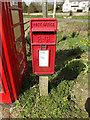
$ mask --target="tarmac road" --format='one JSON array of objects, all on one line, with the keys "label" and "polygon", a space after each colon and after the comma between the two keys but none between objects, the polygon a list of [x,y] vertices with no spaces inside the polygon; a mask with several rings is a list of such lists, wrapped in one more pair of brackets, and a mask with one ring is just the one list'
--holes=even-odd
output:
[{"label": "tarmac road", "polygon": [[60,21],[64,21],[77,22],[89,22],[90,24],[90,20],[83,20],[79,19],[81,20],[75,19],[58,19],[58,18],[56,19]]}]

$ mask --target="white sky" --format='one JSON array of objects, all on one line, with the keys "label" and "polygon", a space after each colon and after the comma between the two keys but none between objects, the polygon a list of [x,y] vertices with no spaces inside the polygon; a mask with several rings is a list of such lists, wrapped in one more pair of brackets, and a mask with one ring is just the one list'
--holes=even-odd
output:
[{"label": "white sky", "polygon": [[[32,2],[42,2],[42,0],[23,0],[21,1],[25,1],[27,5],[31,3]],[[54,2],[54,0],[46,0],[49,2]],[[62,2],[64,0],[57,0],[57,2],[61,2],[60,1]]]}]

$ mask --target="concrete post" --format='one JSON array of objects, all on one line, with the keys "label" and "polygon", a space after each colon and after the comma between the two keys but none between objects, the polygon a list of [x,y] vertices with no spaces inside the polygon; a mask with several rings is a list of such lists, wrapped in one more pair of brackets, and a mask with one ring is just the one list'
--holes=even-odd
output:
[{"label": "concrete post", "polygon": [[48,95],[48,76],[39,76],[39,80],[40,90],[40,96],[44,96]]}]

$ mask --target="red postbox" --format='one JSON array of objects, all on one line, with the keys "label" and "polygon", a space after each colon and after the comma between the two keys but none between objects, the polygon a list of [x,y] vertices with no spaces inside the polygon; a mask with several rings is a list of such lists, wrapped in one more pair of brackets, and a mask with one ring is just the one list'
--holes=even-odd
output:
[{"label": "red postbox", "polygon": [[52,74],[54,73],[55,59],[56,47],[56,43],[57,27],[57,19],[51,18],[34,18],[36,19],[31,19],[30,22],[30,28],[31,44],[32,59],[33,73],[36,74]]}]

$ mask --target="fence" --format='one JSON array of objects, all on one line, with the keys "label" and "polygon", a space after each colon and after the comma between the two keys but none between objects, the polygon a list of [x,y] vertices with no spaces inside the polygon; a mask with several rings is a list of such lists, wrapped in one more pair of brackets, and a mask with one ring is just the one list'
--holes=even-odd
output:
[{"label": "fence", "polygon": [[28,34],[29,30],[30,31],[29,27],[30,28],[29,20],[25,22],[24,23],[24,30],[25,38]]},{"label": "fence", "polygon": [[[30,25],[28,25],[28,27],[26,27],[24,31],[26,32],[28,29],[29,28],[30,28]],[[24,22],[24,26],[30,22],[28,21],[26,22]]]}]

